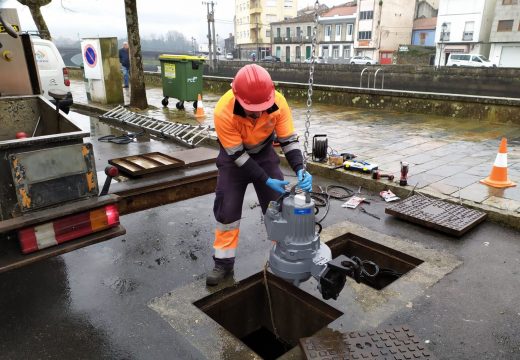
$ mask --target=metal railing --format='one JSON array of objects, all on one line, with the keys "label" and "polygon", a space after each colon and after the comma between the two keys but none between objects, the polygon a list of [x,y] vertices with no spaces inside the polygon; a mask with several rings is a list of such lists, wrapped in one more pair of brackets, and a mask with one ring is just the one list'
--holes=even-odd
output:
[{"label": "metal railing", "polygon": [[382,72],[382,76],[381,87],[382,90],[384,87],[384,79],[385,75],[384,70],[385,69],[379,68],[375,71],[373,85],[374,90],[376,88],[377,76],[380,71]]},{"label": "metal railing", "polygon": [[[367,84],[366,88],[370,88],[370,81],[371,75],[372,73],[371,68],[366,67],[362,69],[360,76],[360,83],[359,87],[363,89],[363,76],[366,71],[367,74]],[[380,71],[382,74],[381,89],[385,88],[384,87],[384,77],[385,77],[383,68],[379,68],[374,72],[373,83],[372,88],[375,89],[376,87],[377,79],[377,75],[378,75]]]}]

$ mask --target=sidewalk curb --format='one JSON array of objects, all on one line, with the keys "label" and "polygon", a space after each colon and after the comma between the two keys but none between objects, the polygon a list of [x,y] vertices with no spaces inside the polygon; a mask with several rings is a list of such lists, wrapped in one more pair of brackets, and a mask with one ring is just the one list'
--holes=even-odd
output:
[{"label": "sidewalk curb", "polygon": [[[362,187],[371,191],[378,192],[389,189],[401,198],[407,197],[415,187],[412,186],[399,186],[395,183],[384,180],[374,180],[369,175],[347,171],[340,169],[333,170],[326,165],[312,162],[308,162],[307,165],[311,173],[329,179],[335,180],[353,186]],[[469,208],[482,211],[488,214],[488,219],[496,223],[506,225],[515,229],[520,230],[520,213],[511,211],[507,211],[468,200],[462,200],[462,205]],[[79,110],[88,111],[100,115],[110,110],[110,107],[105,107],[98,105],[75,103],[72,107]],[[460,204],[459,199],[451,196],[431,192],[421,189],[415,189],[415,192],[431,197],[447,201],[454,204]],[[214,139],[208,139],[205,143],[211,146],[218,147],[218,142]],[[281,160],[284,165],[288,166],[285,156],[277,152]]]},{"label": "sidewalk curb", "polygon": [[[384,190],[390,190],[400,197],[403,198],[408,196],[414,188],[413,186],[400,186],[395,183],[384,180],[373,180],[370,175],[352,172],[340,169],[333,170],[326,165],[312,162],[308,162],[307,167],[311,173],[322,177],[338,181],[352,186],[361,187],[378,193]],[[496,223],[506,225],[515,229],[520,230],[520,213],[511,211],[507,211],[471,201],[462,199],[462,204],[466,207],[482,211],[488,214],[488,219]],[[458,198],[453,197],[441,194],[434,193],[420,189],[415,189],[414,191],[421,194],[455,204],[461,204]],[[284,156],[279,154],[281,161],[288,166],[288,164]]]}]

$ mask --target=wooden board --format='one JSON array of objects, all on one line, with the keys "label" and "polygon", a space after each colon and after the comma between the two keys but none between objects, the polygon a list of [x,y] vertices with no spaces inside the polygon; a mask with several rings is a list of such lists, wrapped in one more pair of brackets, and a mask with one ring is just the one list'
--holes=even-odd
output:
[{"label": "wooden board", "polygon": [[171,156],[183,161],[187,167],[199,166],[204,164],[215,163],[217,157],[219,153],[219,150],[211,148],[202,147],[198,147],[193,149],[185,150],[172,153]]},{"label": "wooden board", "polygon": [[151,153],[141,154],[112,159],[108,160],[108,163],[117,167],[121,171],[131,176],[139,176],[147,174],[159,172],[171,169],[185,166],[184,161],[178,158],[158,152],[153,152]]}]

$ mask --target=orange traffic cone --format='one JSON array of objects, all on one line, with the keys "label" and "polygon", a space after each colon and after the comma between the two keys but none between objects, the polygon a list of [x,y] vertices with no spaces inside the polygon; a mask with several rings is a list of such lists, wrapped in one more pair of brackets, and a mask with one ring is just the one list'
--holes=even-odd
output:
[{"label": "orange traffic cone", "polygon": [[494,187],[499,188],[503,188],[517,186],[509,178],[507,172],[507,138],[502,138],[498,153],[492,169],[490,175],[486,178],[479,181],[482,183]]},{"label": "orange traffic cone", "polygon": [[204,117],[205,115],[204,109],[203,106],[201,94],[198,94],[197,107],[195,115],[198,118]]}]

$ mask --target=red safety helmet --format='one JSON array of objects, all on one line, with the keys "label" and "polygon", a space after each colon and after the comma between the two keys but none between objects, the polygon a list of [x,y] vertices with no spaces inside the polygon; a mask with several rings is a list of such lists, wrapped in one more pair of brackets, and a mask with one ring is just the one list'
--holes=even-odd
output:
[{"label": "red safety helmet", "polygon": [[267,110],[274,104],[275,94],[275,88],[269,73],[261,66],[255,64],[251,64],[243,67],[238,71],[232,83],[232,89],[236,99],[245,110],[254,112]]}]

